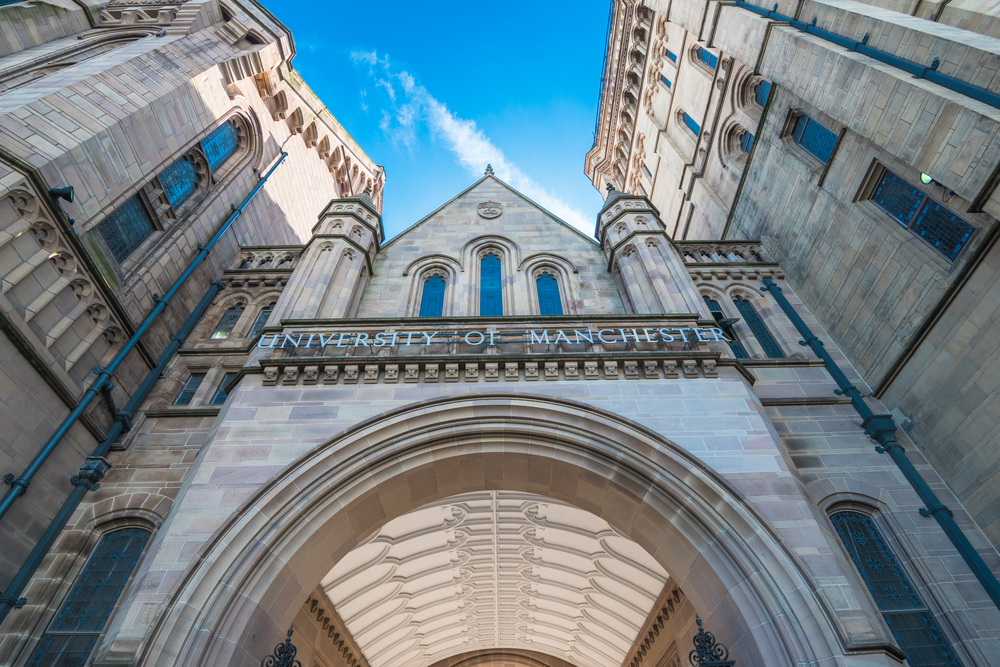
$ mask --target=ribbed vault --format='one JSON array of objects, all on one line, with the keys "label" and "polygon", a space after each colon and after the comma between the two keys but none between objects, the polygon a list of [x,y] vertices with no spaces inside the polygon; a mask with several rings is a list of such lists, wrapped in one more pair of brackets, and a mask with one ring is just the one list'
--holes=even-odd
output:
[{"label": "ribbed vault", "polygon": [[619,667],[666,581],[667,573],[639,545],[617,532],[606,521],[585,510],[533,494],[502,491],[485,491],[454,496],[396,518],[343,558],[321,584],[372,667],[424,667],[472,651],[510,649],[525,655],[535,651],[581,667]]}]

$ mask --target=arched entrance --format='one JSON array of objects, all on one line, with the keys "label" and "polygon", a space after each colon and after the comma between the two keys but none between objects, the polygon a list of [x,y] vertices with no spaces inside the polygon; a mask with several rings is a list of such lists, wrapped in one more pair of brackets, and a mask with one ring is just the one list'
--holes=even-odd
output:
[{"label": "arched entrance", "polygon": [[[771,667],[840,659],[853,650],[863,650],[870,665],[885,639],[869,608],[836,609],[780,534],[726,481],[693,456],[646,429],[594,408],[565,400],[533,396],[477,395],[433,400],[379,416],[348,431],[282,469],[219,528],[186,573],[141,647],[135,665],[250,665],[269,653],[309,594],[346,553],[392,518],[451,495],[486,490],[520,491],[550,497],[592,512],[645,548],[665,570],[743,666]],[[849,617],[854,637],[867,636],[866,644],[850,646],[844,616]],[[833,572],[824,585],[847,586],[847,579]]]}]

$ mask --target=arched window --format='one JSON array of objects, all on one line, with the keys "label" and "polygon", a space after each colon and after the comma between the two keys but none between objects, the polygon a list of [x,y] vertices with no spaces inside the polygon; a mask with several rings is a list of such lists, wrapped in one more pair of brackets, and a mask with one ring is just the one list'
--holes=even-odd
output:
[{"label": "arched window", "polygon": [[171,206],[176,209],[194,194],[196,187],[197,168],[191,161],[181,158],[174,162],[161,172],[158,177],[164,192]]},{"label": "arched window", "polygon": [[98,231],[104,239],[114,258],[120,263],[129,257],[155,230],[152,220],[138,194],[127,200],[96,227]]},{"label": "arched window", "polygon": [[58,665],[82,665],[86,663],[141,555],[150,535],[148,531],[136,527],[109,533],[102,537],[83,569],[77,577],[70,592],[39,642],[29,664],[41,666]]},{"label": "arched window", "polygon": [[503,316],[502,291],[502,277],[500,257],[493,253],[489,253],[481,259],[480,282],[480,316]]},{"label": "arched window", "polygon": [[745,300],[741,296],[737,296],[733,299],[744,320],[764,350],[765,354],[770,358],[784,358],[785,355],[750,302]]},{"label": "arched window", "polygon": [[748,131],[744,131],[741,135],[739,140],[741,149],[744,154],[749,154],[754,140],[754,136]]},{"label": "arched window", "polygon": [[557,279],[549,273],[545,272],[540,275],[536,280],[539,305],[539,310],[541,315],[562,315],[563,313]]},{"label": "arched window", "polygon": [[703,297],[711,313],[726,337],[730,339],[730,346],[733,353],[736,358],[744,359],[749,357],[744,347],[736,335],[732,327],[735,321],[726,319],[719,303],[706,295]]},{"label": "arched window", "polygon": [[208,161],[210,169],[213,173],[238,151],[238,132],[234,124],[230,122],[224,122],[201,141],[201,147]]},{"label": "arched window", "polygon": [[913,667],[958,667],[960,664],[947,639],[937,626],[930,611],[926,606],[871,517],[858,512],[845,511],[832,514],[831,520],[847,551],[862,577],[892,633]]},{"label": "arched window", "polygon": [[227,339],[232,332],[235,325],[243,313],[244,308],[244,304],[237,304],[226,311],[215,330],[211,338],[214,339]]},{"label": "arched window", "polygon": [[243,259],[240,264],[237,268],[242,270],[243,269],[250,269],[252,262],[252,258],[246,257],[248,258]]},{"label": "arched window", "polygon": [[260,311],[254,323],[249,336],[251,338],[255,338],[262,330],[266,324],[270,315],[273,311],[275,304],[273,301]]},{"label": "arched window", "polygon": [[771,86],[769,82],[765,80],[761,80],[754,88],[754,97],[755,101],[759,106],[763,107],[767,100]]},{"label": "arched window", "polygon": [[419,317],[441,317],[443,313],[444,294],[445,290],[446,282],[440,275],[433,275],[424,282],[419,313]]}]

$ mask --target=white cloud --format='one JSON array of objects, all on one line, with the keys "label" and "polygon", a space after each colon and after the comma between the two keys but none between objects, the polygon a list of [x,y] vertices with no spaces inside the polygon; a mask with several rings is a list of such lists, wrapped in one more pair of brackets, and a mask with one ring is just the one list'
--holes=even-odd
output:
[{"label": "white cloud", "polygon": [[[410,147],[415,139],[419,121],[425,121],[433,136],[441,139],[471,176],[482,176],[487,164],[491,164],[498,177],[560,218],[589,235],[593,233],[594,222],[542,186],[512,163],[506,156],[484,133],[473,120],[460,118],[448,109],[446,105],[435,98],[406,71],[391,73],[388,55],[380,60],[375,52],[353,52],[351,56],[355,63],[363,62],[373,67],[377,64],[384,68],[387,79],[377,76],[373,70],[369,73],[377,79],[375,86],[385,88],[392,111],[383,110],[379,127],[394,139]],[[405,96],[405,101],[399,104],[391,79],[397,79]]]}]

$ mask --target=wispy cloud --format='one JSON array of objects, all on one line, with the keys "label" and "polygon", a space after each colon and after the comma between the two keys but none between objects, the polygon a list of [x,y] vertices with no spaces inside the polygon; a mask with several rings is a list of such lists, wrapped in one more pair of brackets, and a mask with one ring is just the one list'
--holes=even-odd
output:
[{"label": "wispy cloud", "polygon": [[[393,71],[388,55],[379,59],[377,52],[355,51],[350,56],[355,63],[367,65],[376,86],[386,89],[388,100],[387,108],[382,109],[380,128],[398,142],[410,147],[416,139],[421,123],[425,123],[432,136],[442,141],[454,155],[458,162],[473,176],[481,176],[487,164],[491,164],[497,176],[559,217],[585,233],[592,234],[593,222],[526,174],[504,154],[477,125],[474,120],[459,117],[433,96],[407,70]],[[399,97],[392,81],[398,82],[403,94]]]}]

